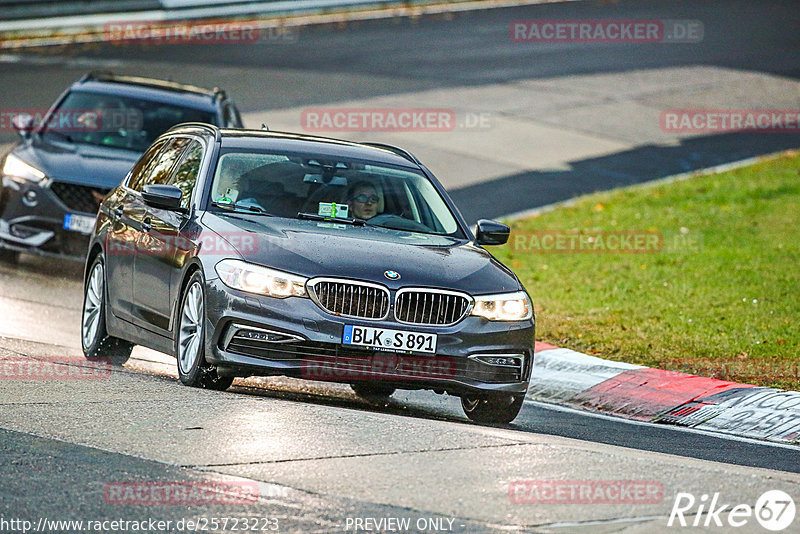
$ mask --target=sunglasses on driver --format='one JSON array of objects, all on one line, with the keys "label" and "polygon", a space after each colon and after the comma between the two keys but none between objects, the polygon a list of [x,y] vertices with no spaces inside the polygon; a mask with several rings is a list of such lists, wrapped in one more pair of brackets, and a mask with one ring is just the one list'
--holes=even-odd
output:
[{"label": "sunglasses on driver", "polygon": [[368,203],[376,203],[379,201],[379,197],[376,195],[371,195],[361,194],[350,199],[363,204]]}]

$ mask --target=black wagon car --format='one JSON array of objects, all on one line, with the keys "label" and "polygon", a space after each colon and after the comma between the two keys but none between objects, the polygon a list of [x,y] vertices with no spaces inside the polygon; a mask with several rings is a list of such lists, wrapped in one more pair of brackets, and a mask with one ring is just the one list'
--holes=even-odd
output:
[{"label": "black wagon car", "polygon": [[522,406],[533,364],[534,318],[531,300],[517,277],[481,246],[506,243],[510,228],[494,221],[479,221],[474,236],[433,174],[413,156],[397,148],[284,133],[218,128],[200,123],[178,126],[156,140],[123,181],[102,202],[86,262],[82,338],[85,355],[126,359],[136,343],[176,356],[180,380],[190,386],[226,389],[237,376],[280,375],[347,383],[361,396],[389,396],[397,389],[427,389],[459,396],[466,414],[478,422],[510,422]]},{"label": "black wagon car", "polygon": [[0,256],[13,260],[22,252],[58,255],[83,261],[100,202],[110,189],[118,185],[136,161],[157,137],[178,123],[197,121],[232,127],[242,127],[240,115],[234,104],[221,89],[210,90],[173,82],[93,71],[75,82],[60,96],[49,110],[39,113],[34,110],[4,110],[4,120],[10,114],[22,140],[0,159],[1,186],[0,191]]}]

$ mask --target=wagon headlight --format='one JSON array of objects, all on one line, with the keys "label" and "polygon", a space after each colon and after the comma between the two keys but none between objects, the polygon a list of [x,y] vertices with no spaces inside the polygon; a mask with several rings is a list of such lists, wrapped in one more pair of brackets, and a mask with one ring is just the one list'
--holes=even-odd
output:
[{"label": "wagon headlight", "polygon": [[45,173],[25,162],[21,159],[11,154],[6,157],[2,170],[3,175],[25,179],[35,182],[39,182],[45,178]]},{"label": "wagon headlight", "polygon": [[470,315],[483,317],[492,321],[517,321],[530,319],[532,316],[532,305],[529,296],[523,291],[501,294],[478,296],[474,297],[475,303]]},{"label": "wagon headlight", "polygon": [[231,288],[247,292],[261,294],[278,298],[285,298],[293,296],[308,297],[305,288],[306,278],[248,263],[243,261],[226,259],[219,262],[214,268],[224,284]]}]

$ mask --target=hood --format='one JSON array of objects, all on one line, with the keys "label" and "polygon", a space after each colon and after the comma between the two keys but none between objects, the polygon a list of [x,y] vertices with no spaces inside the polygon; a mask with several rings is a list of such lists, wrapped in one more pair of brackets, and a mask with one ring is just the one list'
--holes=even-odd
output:
[{"label": "hood", "polygon": [[[466,240],[373,227],[237,214],[220,214],[204,213],[203,222],[206,227],[225,239],[247,261],[307,277],[328,276],[374,281],[393,289],[410,286],[420,286],[459,290],[475,295],[519,290],[521,286],[512,272],[483,249]],[[383,275],[389,269],[401,274],[399,280],[389,280]]]},{"label": "hood", "polygon": [[84,144],[52,143],[36,137],[30,142],[19,146],[12,153],[45,173],[47,177],[59,181],[109,189],[119,185],[141,155],[139,152]]}]

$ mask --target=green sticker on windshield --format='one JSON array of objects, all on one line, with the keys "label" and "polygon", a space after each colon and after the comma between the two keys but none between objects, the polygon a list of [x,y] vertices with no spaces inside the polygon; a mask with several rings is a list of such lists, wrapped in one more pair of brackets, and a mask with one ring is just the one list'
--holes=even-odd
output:
[{"label": "green sticker on windshield", "polygon": [[233,199],[228,196],[231,192],[230,187],[223,196],[219,197],[216,201],[218,204],[222,204],[227,205],[233,204]]},{"label": "green sticker on windshield", "polygon": [[336,218],[336,217],[343,218],[347,218],[348,216],[349,207],[347,204],[335,203],[319,203],[318,215],[327,217]]}]

